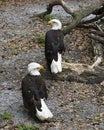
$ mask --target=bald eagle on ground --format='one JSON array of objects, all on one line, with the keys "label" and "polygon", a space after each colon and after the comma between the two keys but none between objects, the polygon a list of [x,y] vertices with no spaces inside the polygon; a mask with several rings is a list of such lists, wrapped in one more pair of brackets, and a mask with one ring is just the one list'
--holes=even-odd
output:
[{"label": "bald eagle on ground", "polygon": [[62,71],[62,64],[61,66],[62,58],[62,54],[65,50],[64,43],[64,36],[62,30],[61,31],[62,25],[60,21],[56,19],[53,19],[51,20],[47,23],[52,25],[51,31],[50,29],[46,34],[45,39],[45,56],[47,63],[49,69],[51,73],[55,73],[55,74]]},{"label": "bald eagle on ground", "polygon": [[43,121],[53,117],[52,113],[51,112],[48,108],[46,104],[45,103],[44,99],[47,99],[47,91],[45,83],[42,78],[39,71],[41,69],[43,69],[43,65],[42,67],[40,64],[33,62],[29,64],[28,65],[28,73],[30,74],[28,74],[23,78],[22,83],[22,93],[24,106],[28,109],[32,116],[34,117],[36,116],[39,120]]}]

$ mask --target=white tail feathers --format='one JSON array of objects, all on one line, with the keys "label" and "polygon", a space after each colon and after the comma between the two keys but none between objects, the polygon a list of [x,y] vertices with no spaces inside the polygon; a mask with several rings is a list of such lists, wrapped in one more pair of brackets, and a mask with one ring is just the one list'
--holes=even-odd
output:
[{"label": "white tail feathers", "polygon": [[53,117],[53,115],[47,106],[44,101],[44,99],[41,99],[41,106],[42,104],[41,110],[43,111],[39,111],[36,107],[36,115],[38,118],[39,119],[43,121],[49,119]]},{"label": "white tail feathers", "polygon": [[62,72],[62,68],[61,61],[62,63],[62,58],[61,54],[58,53],[58,61],[55,61],[54,58],[51,64],[51,72],[54,73]]}]

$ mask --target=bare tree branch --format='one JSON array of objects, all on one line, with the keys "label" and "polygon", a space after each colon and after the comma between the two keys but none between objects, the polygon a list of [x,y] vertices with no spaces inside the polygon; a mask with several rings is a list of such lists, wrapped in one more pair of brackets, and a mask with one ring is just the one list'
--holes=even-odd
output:
[{"label": "bare tree branch", "polygon": [[[69,25],[65,28],[64,28],[63,32],[64,30],[64,34],[65,34],[69,33],[71,29],[75,28],[77,25],[81,24],[81,21],[82,19],[90,14],[100,7],[104,2],[104,1],[100,2],[97,2],[96,4],[96,2],[87,7],[85,7],[85,8],[74,12],[74,17],[71,23],[69,23]],[[99,18],[102,17],[101,15]]]},{"label": "bare tree branch", "polygon": [[47,10],[44,12],[37,15],[42,18],[46,15],[50,14],[52,11],[53,7],[57,5],[61,5],[65,11],[73,16],[74,16],[74,14],[72,10],[66,6],[66,3],[62,0],[52,0],[47,7]]},{"label": "bare tree branch", "polygon": [[[74,81],[88,83],[99,83],[103,81],[104,79],[104,68],[97,67],[97,66],[94,68],[92,68],[92,66],[85,64],[79,64],[62,62],[63,69],[64,68],[66,69],[62,71],[64,72],[62,73],[68,73],[64,75],[68,75],[66,78],[66,80],[70,81]],[[59,76],[60,77],[62,77],[61,73]]]},{"label": "bare tree branch", "polygon": [[81,24],[86,24],[91,23],[98,20],[98,19],[102,19],[100,18],[104,17],[104,4],[102,4],[99,8],[93,11],[92,14],[96,15],[95,16],[94,18],[88,19],[83,19],[85,20],[82,19],[80,23]]},{"label": "bare tree branch", "polygon": [[94,34],[89,34],[88,36],[93,39],[98,41],[104,44],[104,38]]},{"label": "bare tree branch", "polygon": [[104,2],[101,7],[92,12],[92,14],[99,15],[104,12]]},{"label": "bare tree branch", "polygon": [[81,24],[77,25],[78,28],[82,28],[93,29],[98,30],[98,28],[93,24],[87,24],[89,25],[85,24]]},{"label": "bare tree branch", "polygon": [[94,31],[90,31],[90,33],[96,34],[100,36],[104,37],[104,32],[98,31],[92,30]]},{"label": "bare tree branch", "polygon": [[[51,0],[51,2],[47,5],[47,9],[46,11],[41,13],[36,16],[38,16],[42,18],[46,15],[51,13],[54,6],[58,5],[62,6],[65,11],[69,14],[72,15],[73,18],[70,24],[69,22],[68,25],[65,27],[63,29],[64,34],[65,34],[69,33],[71,29],[75,28],[76,26],[85,22],[86,24],[88,21],[86,21],[82,22],[81,20],[85,17],[92,13],[95,14],[102,12],[99,16],[96,17],[96,19],[92,19],[92,21],[92,22],[99,19],[100,17],[101,19],[104,15],[104,12],[103,13],[104,8],[103,9],[104,1],[104,0],[96,0],[96,2],[90,2],[92,3],[88,6],[81,8],[78,10],[74,11],[68,6],[66,2],[63,1],[65,0]],[[91,22],[90,20],[89,23],[90,22]]]},{"label": "bare tree branch", "polygon": [[96,17],[89,20],[83,20],[79,23],[82,24],[86,24],[94,22],[102,18],[103,16],[104,18],[104,11],[102,14],[98,15],[96,15]]}]

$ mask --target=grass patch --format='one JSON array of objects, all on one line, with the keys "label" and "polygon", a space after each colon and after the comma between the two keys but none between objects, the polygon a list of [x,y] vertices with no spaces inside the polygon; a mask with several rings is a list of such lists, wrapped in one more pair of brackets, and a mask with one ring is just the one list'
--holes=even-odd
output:
[{"label": "grass patch", "polygon": [[64,59],[65,62],[70,63],[74,62],[74,61],[73,57],[72,59],[70,58],[68,59]]},{"label": "grass patch", "polygon": [[19,50],[20,47],[19,46],[15,46],[14,48],[15,50]]},{"label": "grass patch", "polygon": [[51,20],[55,18],[55,16],[51,14],[47,14],[49,15],[44,16],[43,20],[46,21],[47,21]]},{"label": "grass patch", "polygon": [[0,119],[7,120],[11,120],[13,118],[11,113],[7,112],[2,113],[4,114],[0,114]]},{"label": "grass patch", "polygon": [[41,34],[37,34],[36,37],[39,43],[41,44],[45,44],[45,36],[44,36]]},{"label": "grass patch", "polygon": [[34,124],[29,124],[25,125],[19,126],[18,125],[17,130],[39,130],[40,128],[41,127],[37,124],[33,125]]}]

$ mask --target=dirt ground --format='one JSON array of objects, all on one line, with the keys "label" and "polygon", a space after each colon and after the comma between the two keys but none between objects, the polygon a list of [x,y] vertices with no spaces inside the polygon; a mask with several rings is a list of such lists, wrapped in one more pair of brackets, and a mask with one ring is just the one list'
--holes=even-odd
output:
[{"label": "dirt ground", "polygon": [[[10,2],[6,4],[1,3],[0,10],[0,113],[9,112],[13,115],[13,121],[7,121],[0,119],[0,130],[8,129],[12,130],[17,128],[18,125],[27,124],[39,124],[39,130],[104,130],[104,95],[101,97],[98,95],[101,90],[101,84],[89,84],[74,82],[54,80],[49,79],[45,79],[49,92],[48,100],[46,102],[55,117],[49,122],[40,123],[34,120],[30,117],[28,113],[25,109],[23,105],[21,91],[21,81],[23,77],[27,74],[27,67],[28,63],[34,61],[46,66],[45,58],[44,53],[44,44],[40,43],[38,37],[40,35],[45,36],[46,31],[50,29],[50,27],[47,22],[40,19],[36,17],[31,19],[32,14],[40,13],[46,9],[46,1],[42,0],[37,0],[36,2],[34,1],[17,2],[17,3]],[[80,29],[74,29],[70,34],[66,35],[64,41],[65,41],[66,51],[63,57],[64,61],[80,63],[85,63],[92,64],[93,60],[93,54],[92,50],[91,41],[86,35],[87,31]],[[63,21],[68,19],[69,17],[60,7],[56,7],[53,12],[56,16],[56,17]],[[44,73],[47,74],[45,68]]]}]

